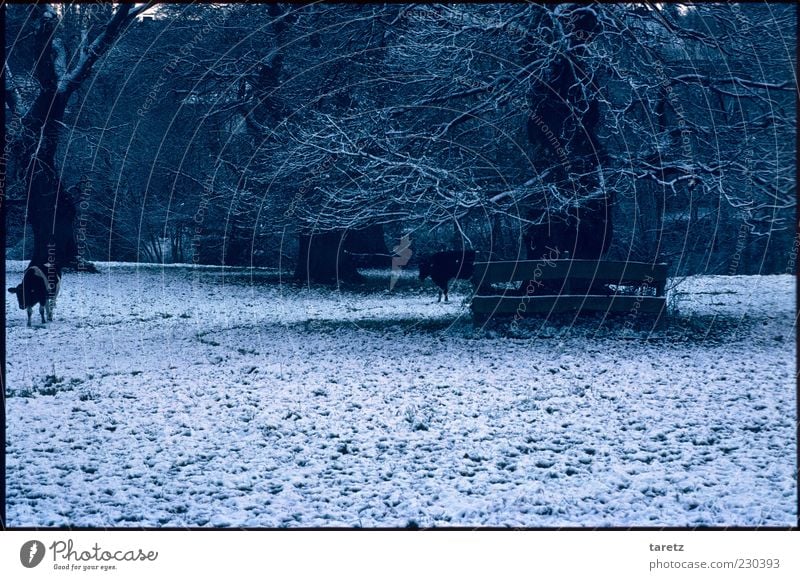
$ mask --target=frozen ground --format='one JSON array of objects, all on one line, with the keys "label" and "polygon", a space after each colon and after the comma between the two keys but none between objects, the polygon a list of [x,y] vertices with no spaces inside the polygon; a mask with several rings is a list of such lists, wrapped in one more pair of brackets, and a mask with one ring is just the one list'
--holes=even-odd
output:
[{"label": "frozen ground", "polygon": [[[26,329],[24,313],[7,301],[7,513],[10,526],[252,526],[256,527],[365,526],[597,526],[790,525],[796,523],[795,279],[789,276],[692,278],[676,288],[670,301],[681,315],[653,331],[646,321],[532,321],[511,332],[507,325],[475,328],[457,290],[451,304],[437,304],[431,285],[420,293],[410,272],[391,293],[376,287],[338,292],[281,283],[276,274],[203,268],[100,264],[100,275],[66,273],[54,323]],[[16,283],[25,264],[7,261],[9,283]]]}]

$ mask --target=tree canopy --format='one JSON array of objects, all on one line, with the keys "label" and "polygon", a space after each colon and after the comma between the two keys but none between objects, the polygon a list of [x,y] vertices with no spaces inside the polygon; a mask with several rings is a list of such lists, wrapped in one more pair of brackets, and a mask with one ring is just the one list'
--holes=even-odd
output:
[{"label": "tree canopy", "polygon": [[[65,113],[52,128],[59,178],[46,187],[75,192],[77,219],[85,219],[90,257],[273,265],[296,252],[297,237],[382,228],[389,240],[406,234],[428,246],[462,243],[502,256],[524,256],[538,240],[559,241],[573,256],[592,251],[642,259],[672,256],[688,271],[725,271],[744,231],[751,258],[778,267],[775,254],[791,243],[795,202],[795,6],[770,4],[608,5],[514,3],[486,5],[345,5],[159,5],[157,9],[124,5],[6,6],[6,126],[30,119],[35,108],[61,94]],[[30,197],[32,175],[18,170],[9,181],[9,198],[20,202],[28,214],[51,211],[54,196]],[[33,157],[39,139],[29,126],[27,133],[7,131],[18,145],[17,169]],[[51,86],[42,83],[45,63],[54,73]]]}]

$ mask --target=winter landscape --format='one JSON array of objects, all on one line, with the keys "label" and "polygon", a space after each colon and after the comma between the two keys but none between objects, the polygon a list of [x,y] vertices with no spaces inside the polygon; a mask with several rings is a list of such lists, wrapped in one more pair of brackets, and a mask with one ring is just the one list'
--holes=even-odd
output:
[{"label": "winter landscape", "polygon": [[9,527],[168,528],[432,528],[787,527],[797,524],[797,375],[796,6],[790,3],[512,4],[165,4],[5,4],[5,144],[0,195],[5,233],[5,522]]},{"label": "winter landscape", "polygon": [[[53,324],[26,328],[23,314],[8,302],[7,484],[9,521],[22,526],[242,526],[261,527],[606,526],[791,525],[796,519],[795,440],[795,288],[793,276],[695,277],[676,288],[681,315],[674,326],[662,329],[598,327],[598,319],[556,326],[540,321],[520,329],[520,336],[506,336],[474,324],[458,296],[446,305],[404,278],[393,292],[374,296],[282,285],[277,281],[251,283],[252,272],[99,263],[100,274],[72,275]],[[21,274],[23,262],[8,262],[10,276]]]}]

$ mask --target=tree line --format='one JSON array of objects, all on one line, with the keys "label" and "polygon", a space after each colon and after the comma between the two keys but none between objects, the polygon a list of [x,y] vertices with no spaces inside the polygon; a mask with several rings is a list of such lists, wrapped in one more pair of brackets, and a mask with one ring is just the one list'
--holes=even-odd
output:
[{"label": "tree line", "polygon": [[788,4],[607,5],[514,3],[490,5],[317,4],[219,5],[5,5],[5,185],[7,245],[28,259],[56,251],[60,263],[79,267],[92,259],[292,267],[300,279],[356,278],[358,267],[389,265],[392,245],[408,234],[416,251],[467,247],[496,259],[539,258],[555,249],[572,257],[670,261],[676,274],[785,272],[795,231],[796,7]]}]

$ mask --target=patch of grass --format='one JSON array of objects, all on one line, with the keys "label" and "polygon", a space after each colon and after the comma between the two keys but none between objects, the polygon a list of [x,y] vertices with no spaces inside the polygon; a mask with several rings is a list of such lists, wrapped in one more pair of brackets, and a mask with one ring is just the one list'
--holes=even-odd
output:
[{"label": "patch of grass", "polygon": [[46,375],[42,384],[34,387],[30,393],[30,397],[36,394],[46,396],[54,396],[60,392],[72,391],[77,386],[83,383],[83,380],[76,378],[70,379],[68,383],[64,383],[64,377],[57,376],[54,369],[51,374]]},{"label": "patch of grass", "polygon": [[63,383],[64,378],[60,377],[55,374],[55,370],[54,367],[51,374],[45,376],[43,388],[54,387]]},{"label": "patch of grass", "polygon": [[717,315],[682,315],[676,310],[669,310],[660,316],[640,312],[634,316],[629,313],[584,313],[577,316],[573,313],[545,315],[529,315],[515,322],[512,317],[501,317],[490,319],[481,325],[475,324],[474,339],[515,339],[519,340],[536,339],[551,339],[600,338],[630,340],[655,343],[721,344],[744,336],[759,322],[755,318]]},{"label": "patch of grass", "polygon": [[415,408],[412,406],[406,409],[404,418],[410,425],[413,431],[429,431],[430,417],[418,417]]},{"label": "patch of grass", "polygon": [[344,328],[350,328],[361,331],[378,333],[389,336],[400,335],[410,335],[449,334],[460,336],[472,334],[473,330],[473,324],[470,316],[462,311],[456,311],[453,318],[441,319],[412,318],[372,319],[366,318],[346,321],[333,319],[316,319],[287,325],[288,328],[297,328],[307,332],[322,333],[337,333]]},{"label": "patch of grass", "polygon": [[217,347],[221,344],[213,340],[207,339],[205,337],[212,332],[210,331],[205,332],[197,333],[196,338],[203,344],[211,346]]}]

